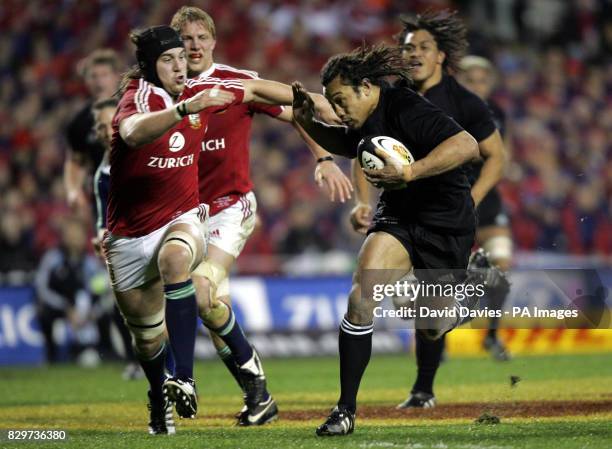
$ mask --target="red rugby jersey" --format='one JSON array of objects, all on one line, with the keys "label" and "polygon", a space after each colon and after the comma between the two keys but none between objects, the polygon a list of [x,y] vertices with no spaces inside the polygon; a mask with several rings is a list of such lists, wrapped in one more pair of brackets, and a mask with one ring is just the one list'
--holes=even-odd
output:
[{"label": "red rugby jersey", "polygon": [[[208,128],[201,146],[202,151],[199,162],[199,182],[200,202],[210,204],[210,214],[213,215],[237,202],[240,195],[248,192],[254,187],[250,178],[249,161],[249,148],[252,118],[255,113],[264,113],[273,117],[277,116],[284,110],[281,106],[252,103],[235,104],[224,110],[211,115],[208,122]],[[196,80],[212,82],[221,82],[228,79],[258,79],[257,73],[252,71],[240,70],[230,66],[215,63],[209,69],[198,76]]]},{"label": "red rugby jersey", "polygon": [[[172,220],[199,205],[198,188],[198,159],[208,120],[212,112],[223,110],[226,106],[208,108],[198,114],[191,114],[154,141],[137,148],[129,148],[119,134],[119,123],[133,114],[158,111],[175,106],[173,100],[165,90],[143,80],[131,80],[120,101],[113,122],[113,132],[110,156],[111,172],[107,214],[109,231],[115,235],[133,237],[146,235],[163,226]],[[235,96],[234,104],[241,104],[244,96],[243,84],[238,80],[227,80],[221,83],[216,83],[205,80],[188,80],[179,101],[190,97],[203,90],[217,86],[233,92]]]}]

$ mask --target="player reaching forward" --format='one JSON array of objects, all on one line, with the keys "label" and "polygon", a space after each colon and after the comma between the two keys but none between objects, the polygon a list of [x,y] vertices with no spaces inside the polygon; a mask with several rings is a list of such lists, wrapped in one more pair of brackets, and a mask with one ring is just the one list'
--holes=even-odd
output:
[{"label": "player reaching forward", "polygon": [[[204,262],[194,272],[194,282],[206,283],[210,280],[216,284],[216,297],[223,302],[230,305],[228,274],[255,226],[257,205],[249,172],[249,144],[250,130],[254,114],[263,113],[286,122],[292,122],[292,112],[290,107],[273,106],[252,102],[230,106],[220,114],[215,114],[210,117],[199,163],[199,178],[200,202],[210,206],[208,251]],[[199,81],[223,83],[226,79],[257,79],[257,73],[213,62],[213,53],[216,43],[216,33],[214,21],[206,12],[196,7],[181,7],[174,16],[170,25],[179,32],[185,44],[189,76]],[[246,404],[238,417],[238,425],[260,425],[277,418],[277,407],[265,386],[265,376],[256,352],[250,346],[243,348],[230,348],[215,333],[210,332],[218,354],[245,393]],[[316,176],[324,181],[329,189],[332,201],[336,192],[341,201],[350,197],[351,186],[349,181],[335,164],[329,153],[307,138],[307,142],[318,160]]]},{"label": "player reaching forward", "polygon": [[[368,181],[389,185],[407,182],[407,187],[383,191],[373,225],[361,248],[349,298],[348,309],[339,329],[340,380],[341,390],[339,401],[327,419],[317,430],[317,435],[345,435],[353,432],[358,388],[372,352],[373,311],[376,304],[369,291],[361,286],[365,275],[376,275],[376,284],[391,284],[406,274],[413,268],[430,270],[424,282],[461,281],[455,277],[456,269],[465,272],[471,247],[474,241],[475,219],[468,180],[460,166],[477,155],[477,142],[455,122],[434,105],[406,87],[390,87],[382,80],[389,75],[408,79],[408,64],[403,60],[399,49],[382,47],[364,48],[332,57],[322,69],[321,80],[327,97],[345,126],[328,126],[314,119],[312,102],[299,83],[294,84],[294,115],[299,124],[324,148],[335,153],[354,158],[359,139],[367,135],[381,135],[393,137],[409,148],[415,158],[413,165],[403,166],[380,153],[385,162],[383,170],[366,170]],[[430,328],[417,330],[429,338],[439,338],[445,332],[458,325],[458,321],[440,320]],[[458,304],[453,297],[435,299],[454,307]]]},{"label": "player reaching forward", "polygon": [[[149,383],[150,413],[149,433],[174,433],[171,401],[175,401],[177,413],[183,417],[192,417],[197,410],[197,399],[193,377],[193,358],[197,321],[196,292],[190,276],[191,270],[202,261],[205,247],[200,221],[202,211],[199,207],[197,172],[198,157],[210,113],[220,111],[229,104],[251,101],[289,103],[292,95],[285,85],[263,80],[226,80],[220,83],[187,81],[185,53],[182,41],[176,31],[166,26],[156,26],[130,36],[137,47],[138,68],[131,69],[122,85],[122,95],[113,123],[113,136],[110,156],[111,178],[108,211],[108,233],[104,241],[107,264],[117,302],[133,337],[136,352]],[[222,337],[229,346],[245,338],[233,325],[224,324],[228,316],[210,310],[205,316],[206,325],[216,329],[224,325],[227,332]],[[166,327],[176,366],[173,378],[165,380],[164,369]],[[207,289],[197,292],[199,302],[209,304]]]}]

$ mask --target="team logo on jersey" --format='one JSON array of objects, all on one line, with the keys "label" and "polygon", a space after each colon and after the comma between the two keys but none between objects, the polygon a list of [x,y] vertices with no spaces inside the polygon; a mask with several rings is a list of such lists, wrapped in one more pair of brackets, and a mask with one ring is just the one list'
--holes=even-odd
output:
[{"label": "team logo on jersey", "polygon": [[185,144],[185,139],[183,135],[179,132],[177,131],[172,134],[169,139],[169,150],[172,152],[177,152],[183,149]]},{"label": "team logo on jersey", "polygon": [[188,116],[190,127],[194,129],[200,129],[202,125],[199,114],[191,114]]}]

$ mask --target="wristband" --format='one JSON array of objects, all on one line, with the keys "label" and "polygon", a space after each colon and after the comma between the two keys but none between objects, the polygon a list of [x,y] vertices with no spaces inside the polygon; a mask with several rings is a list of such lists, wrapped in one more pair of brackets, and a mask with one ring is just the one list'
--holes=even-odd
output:
[{"label": "wristband", "polygon": [[186,116],[187,115],[188,115],[186,104],[186,102],[184,101],[182,101],[176,106],[176,110],[178,114],[181,118]]},{"label": "wristband", "polygon": [[332,161],[334,160],[332,156],[327,156],[319,158],[318,158],[316,162],[318,164],[325,161]]},{"label": "wristband", "polygon": [[177,105],[173,108],[175,119],[178,121],[182,120],[182,118],[183,118],[178,110],[178,109],[180,105]]}]

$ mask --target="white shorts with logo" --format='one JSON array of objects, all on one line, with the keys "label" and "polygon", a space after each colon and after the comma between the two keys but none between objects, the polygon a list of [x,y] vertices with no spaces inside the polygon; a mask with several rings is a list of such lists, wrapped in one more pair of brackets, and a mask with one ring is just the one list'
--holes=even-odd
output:
[{"label": "white shorts with logo", "polygon": [[255,196],[253,192],[249,192],[240,198],[239,201],[208,219],[208,244],[213,245],[237,258],[242,251],[255,226],[257,205]]},{"label": "white shorts with logo", "polygon": [[179,223],[193,223],[200,231],[200,235],[205,245],[206,239],[202,231],[201,222],[205,217],[200,208],[194,208],[147,235],[139,237],[127,237],[117,236],[107,233],[103,243],[106,261],[113,289],[120,292],[136,288],[159,277],[159,272],[157,262],[157,257],[163,237],[170,226]]}]

